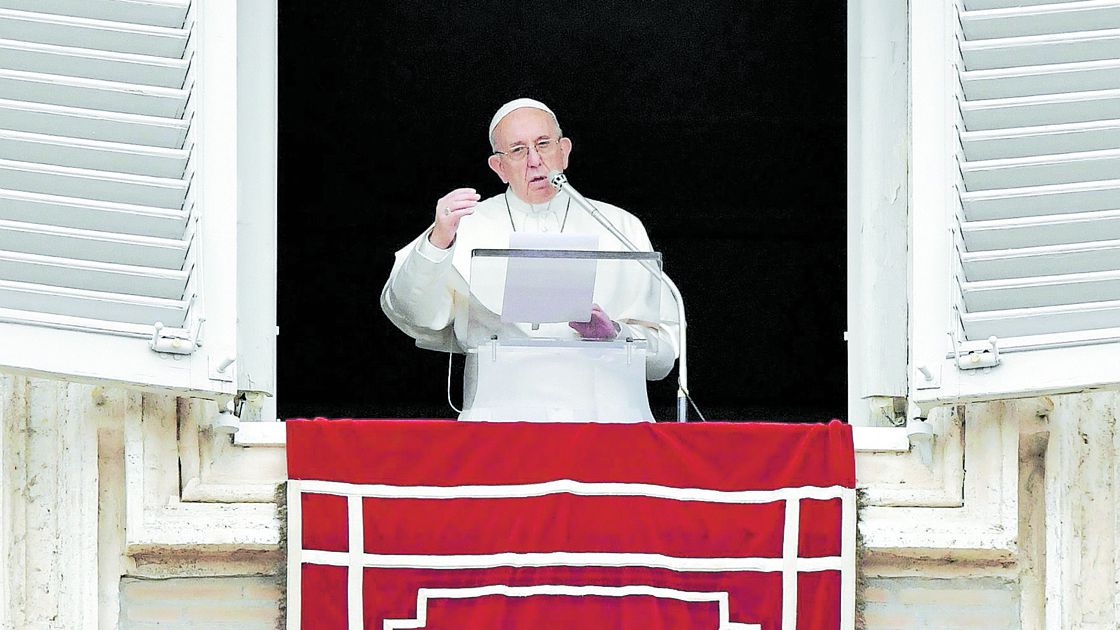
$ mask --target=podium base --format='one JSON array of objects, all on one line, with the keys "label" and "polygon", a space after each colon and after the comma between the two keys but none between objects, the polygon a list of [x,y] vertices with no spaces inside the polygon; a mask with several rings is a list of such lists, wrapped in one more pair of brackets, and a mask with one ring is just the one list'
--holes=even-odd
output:
[{"label": "podium base", "polygon": [[604,422],[615,423],[653,422],[653,416],[648,400],[645,373],[646,350],[640,343],[620,342],[591,342],[566,346],[555,346],[499,344],[480,347],[468,353],[465,374],[465,407],[459,419],[466,421]]}]

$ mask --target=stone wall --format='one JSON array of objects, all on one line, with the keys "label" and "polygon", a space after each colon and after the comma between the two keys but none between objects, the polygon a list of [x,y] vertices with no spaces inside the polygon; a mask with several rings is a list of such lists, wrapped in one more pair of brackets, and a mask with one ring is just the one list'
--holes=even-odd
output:
[{"label": "stone wall", "polygon": [[[208,428],[207,420],[216,410],[213,404],[155,394],[21,377],[0,377],[0,546],[5,555],[0,570],[0,630],[203,628],[272,629],[279,617],[279,529],[273,491],[284,475],[282,446],[239,446]],[[857,453],[857,477],[866,499],[860,526],[864,541],[865,613],[866,629],[970,628],[1035,630],[1120,628],[1120,547],[1114,543],[1120,524],[1118,477],[1120,394],[1106,392],[942,408],[930,419],[937,435],[930,448],[906,450],[905,446],[867,448]]]},{"label": "stone wall", "polygon": [[178,578],[159,580],[127,578],[122,580],[120,588],[120,630],[276,630],[279,617],[279,588],[276,579],[271,577],[226,577],[222,578]]},{"label": "stone wall", "polygon": [[1016,630],[1020,628],[1018,583],[1013,579],[992,577],[943,579],[914,577],[868,579],[864,591],[864,618],[866,630]]}]

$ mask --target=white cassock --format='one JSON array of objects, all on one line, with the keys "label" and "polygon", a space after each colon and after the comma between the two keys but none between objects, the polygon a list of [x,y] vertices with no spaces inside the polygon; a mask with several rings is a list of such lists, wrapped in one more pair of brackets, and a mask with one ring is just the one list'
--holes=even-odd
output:
[{"label": "white cassock", "polygon": [[[652,420],[643,378],[627,375],[617,353],[588,351],[550,347],[501,348],[507,363],[503,387],[479,386],[480,353],[466,352],[494,334],[505,340],[534,336],[524,324],[506,324],[470,294],[471,252],[475,249],[506,249],[512,232],[556,232],[597,235],[601,251],[628,251],[624,245],[561,192],[548,204],[528,205],[509,191],[478,203],[473,214],[461,219],[454,244],[446,251],[429,244],[427,231],[396,253],[395,265],[381,295],[381,306],[393,324],[415,339],[418,347],[439,351],[467,353],[462,420],[563,422],[568,421],[636,422]],[[679,326],[676,303],[669,291],[648,272],[600,266],[596,300],[611,319],[621,326],[619,337],[650,339],[644,370],[646,380],[660,380],[670,372],[678,354]],[[653,251],[645,229],[635,216],[611,204],[592,202],[639,250]],[[579,335],[565,324],[542,324],[549,336],[579,340]]]}]

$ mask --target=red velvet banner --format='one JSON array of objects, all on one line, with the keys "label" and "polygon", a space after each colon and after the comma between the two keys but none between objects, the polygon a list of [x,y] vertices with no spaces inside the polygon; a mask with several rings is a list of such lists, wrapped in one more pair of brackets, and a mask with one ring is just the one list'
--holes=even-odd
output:
[{"label": "red velvet banner", "polygon": [[319,420],[288,421],[289,523],[289,628],[346,630],[517,628],[774,630],[847,629],[854,624],[854,457],[850,427],[836,421],[827,425],[783,425],[754,423],[612,424],[465,423],[437,421]]}]

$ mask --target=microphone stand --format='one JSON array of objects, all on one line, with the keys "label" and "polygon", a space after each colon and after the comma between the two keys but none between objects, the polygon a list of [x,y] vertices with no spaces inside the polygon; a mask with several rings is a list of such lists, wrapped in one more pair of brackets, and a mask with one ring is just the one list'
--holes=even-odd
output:
[{"label": "microphone stand", "polygon": [[[679,323],[679,361],[677,403],[677,422],[687,422],[689,395],[687,385],[686,324],[682,297],[675,283],[665,274],[648,261],[638,261],[655,275],[659,277],[669,289],[677,304]],[[551,170],[548,177],[551,185],[558,191],[565,191],[582,208],[632,252],[642,252],[591,203],[570,185],[565,175],[560,170]]]}]

